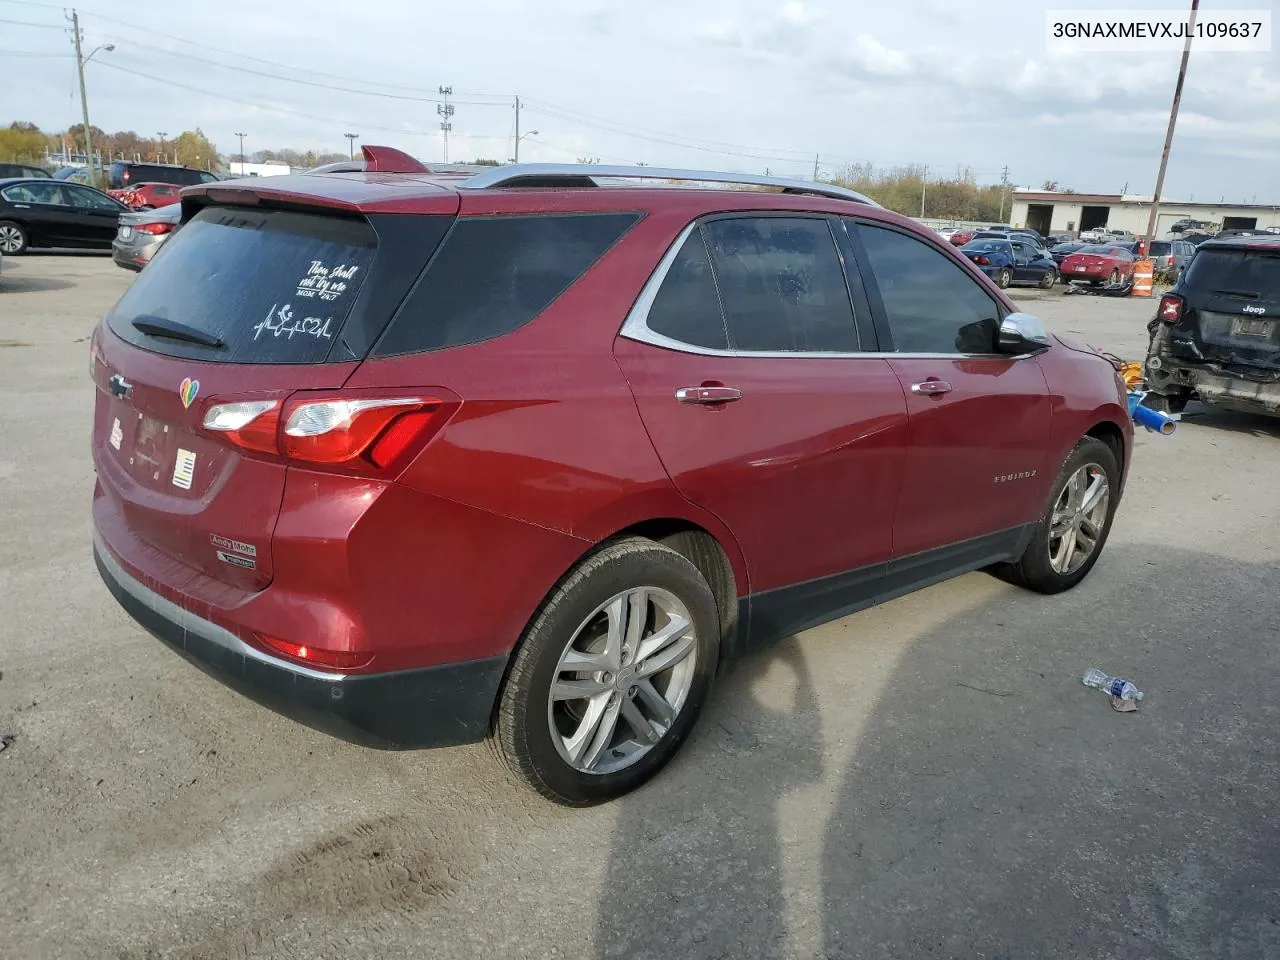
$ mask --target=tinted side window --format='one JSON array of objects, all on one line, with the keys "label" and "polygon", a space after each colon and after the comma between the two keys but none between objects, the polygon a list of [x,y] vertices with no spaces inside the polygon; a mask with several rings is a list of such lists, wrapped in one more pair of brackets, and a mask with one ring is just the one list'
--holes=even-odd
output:
[{"label": "tinted side window", "polygon": [[994,351],[999,325],[1000,311],[996,301],[983,290],[977,281],[944,255],[919,240],[889,229],[859,223],[857,229],[871,266],[897,350],[901,352],[944,353],[990,353]]},{"label": "tinted side window", "polygon": [[824,352],[853,352],[859,349],[850,298],[830,228],[825,220],[785,217],[716,219],[703,226],[725,314],[730,348],[746,351]]},{"label": "tinted side window", "polygon": [[65,188],[71,195],[72,202],[77,206],[84,208],[114,211],[119,212],[120,206],[110,198],[86,187],[78,186],[70,186]]},{"label": "tinted side window", "polygon": [[653,332],[687,344],[723,350],[728,348],[728,337],[709,257],[701,232],[695,229],[682,246],[671,266],[648,312],[647,325]]},{"label": "tinted side window", "polygon": [[373,350],[376,357],[439,349],[487,340],[515,330],[533,319],[576,281],[639,219],[632,213],[541,216],[485,216],[458,220],[423,276]]}]

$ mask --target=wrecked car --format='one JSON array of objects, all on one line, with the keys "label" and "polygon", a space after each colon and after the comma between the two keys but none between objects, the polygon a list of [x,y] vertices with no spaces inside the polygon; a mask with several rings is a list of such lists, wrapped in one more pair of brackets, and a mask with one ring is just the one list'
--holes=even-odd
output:
[{"label": "wrecked car", "polygon": [[1161,298],[1155,318],[1147,326],[1152,335],[1145,366],[1150,392],[1146,404],[1169,413],[1180,413],[1190,398],[1229,409],[1280,416],[1280,237],[1242,236],[1207,241],[1201,245],[1174,287]]}]

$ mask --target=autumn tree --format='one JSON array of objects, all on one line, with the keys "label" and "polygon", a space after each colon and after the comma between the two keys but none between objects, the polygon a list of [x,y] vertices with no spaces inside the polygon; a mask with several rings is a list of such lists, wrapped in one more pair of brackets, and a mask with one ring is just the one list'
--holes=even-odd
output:
[{"label": "autumn tree", "polygon": [[11,123],[8,128],[0,129],[0,160],[24,163],[39,163],[43,161],[48,138],[36,125],[28,122],[18,121]]}]

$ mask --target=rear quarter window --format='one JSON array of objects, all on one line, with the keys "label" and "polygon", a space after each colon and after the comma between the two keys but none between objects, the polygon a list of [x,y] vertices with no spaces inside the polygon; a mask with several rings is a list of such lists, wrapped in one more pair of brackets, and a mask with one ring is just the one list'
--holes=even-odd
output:
[{"label": "rear quarter window", "polygon": [[[122,339],[154,352],[211,361],[254,363],[316,363],[325,360],[337,339],[376,254],[376,234],[365,220],[276,210],[265,211],[207,207],[166,242],[147,269],[140,274],[108,316],[108,325]],[[142,332],[134,322],[176,324],[223,342],[223,347],[203,346],[184,339]]]},{"label": "rear quarter window", "polygon": [[515,216],[488,216],[458,219],[422,277],[373,350],[371,356],[390,356],[435,350],[492,339],[520,328],[548,307],[575,282],[640,218],[637,213],[607,213]]}]

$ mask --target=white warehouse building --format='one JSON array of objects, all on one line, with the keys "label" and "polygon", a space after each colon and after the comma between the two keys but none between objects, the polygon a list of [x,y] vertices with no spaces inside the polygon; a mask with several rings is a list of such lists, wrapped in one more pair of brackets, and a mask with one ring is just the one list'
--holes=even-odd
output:
[{"label": "white warehouse building", "polygon": [[[1073,233],[1098,228],[1124,229],[1139,237],[1146,234],[1152,197],[1136,195],[1105,195],[1034,191],[1014,191],[1009,224],[1033,229],[1045,236],[1050,233]],[[1168,237],[1170,225],[1180,220],[1191,219],[1209,224],[1209,229],[1253,229],[1280,228],[1280,204],[1239,204],[1207,203],[1166,199],[1161,201],[1157,215],[1156,238]]]}]

